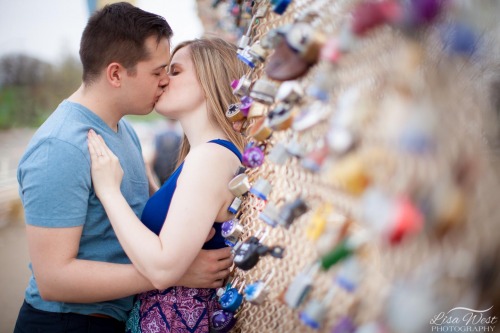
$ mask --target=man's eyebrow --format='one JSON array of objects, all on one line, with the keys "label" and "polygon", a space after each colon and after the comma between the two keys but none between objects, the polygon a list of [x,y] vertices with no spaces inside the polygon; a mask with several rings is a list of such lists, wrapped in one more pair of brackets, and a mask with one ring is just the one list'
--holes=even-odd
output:
[{"label": "man's eyebrow", "polygon": [[154,70],[157,70],[162,69],[168,66],[168,63],[164,64],[163,64],[155,68]]}]

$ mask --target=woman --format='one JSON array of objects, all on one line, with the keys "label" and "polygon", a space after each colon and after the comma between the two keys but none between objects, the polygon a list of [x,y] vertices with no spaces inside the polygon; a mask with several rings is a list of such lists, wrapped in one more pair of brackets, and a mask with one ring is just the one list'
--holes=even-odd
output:
[{"label": "woman", "polygon": [[[214,289],[197,289],[171,286],[187,269],[201,249],[225,247],[221,233],[221,223],[232,218],[227,209],[233,199],[228,189],[228,183],[234,175],[241,163],[241,151],[244,145],[244,138],[234,130],[224,114],[230,104],[238,102],[230,87],[231,80],[243,76],[245,68],[236,58],[236,47],[218,38],[185,41],[174,49],[168,71],[169,81],[155,108],[158,113],[180,122],[185,135],[179,156],[178,167],[169,179],[149,200],[139,221],[127,204],[120,190],[123,173],[119,162],[103,141],[93,130],[89,131],[89,148],[92,164],[92,178],[95,190],[106,211],[120,243],[136,268],[158,289],[139,295],[127,323],[127,331],[132,332],[209,332],[209,316],[217,306]],[[209,241],[204,243],[213,227],[216,235]]]}]

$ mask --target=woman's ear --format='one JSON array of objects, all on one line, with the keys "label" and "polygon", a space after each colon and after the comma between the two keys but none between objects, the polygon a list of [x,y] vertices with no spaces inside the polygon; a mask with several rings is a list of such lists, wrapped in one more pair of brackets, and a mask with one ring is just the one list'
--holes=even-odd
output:
[{"label": "woman's ear", "polygon": [[108,65],[106,69],[106,78],[107,80],[112,86],[117,88],[121,86],[122,74],[124,70],[124,69],[119,63],[113,62]]}]

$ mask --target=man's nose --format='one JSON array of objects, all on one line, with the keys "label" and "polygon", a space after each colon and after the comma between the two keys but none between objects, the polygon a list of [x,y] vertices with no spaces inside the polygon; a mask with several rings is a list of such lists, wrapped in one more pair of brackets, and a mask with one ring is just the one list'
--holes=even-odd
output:
[{"label": "man's nose", "polygon": [[168,76],[166,69],[162,74],[162,76],[160,80],[159,85],[162,89],[163,88],[167,86],[169,82],[169,74]]}]

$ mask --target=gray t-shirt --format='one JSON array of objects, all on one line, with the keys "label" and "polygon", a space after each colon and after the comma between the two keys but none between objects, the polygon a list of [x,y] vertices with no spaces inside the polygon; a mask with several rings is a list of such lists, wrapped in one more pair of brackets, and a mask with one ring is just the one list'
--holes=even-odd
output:
[{"label": "gray t-shirt", "polygon": [[[77,258],[81,259],[117,263],[130,263],[118,241],[102,206],[95,194],[91,183],[90,160],[87,143],[87,134],[90,127],[102,136],[109,147],[119,159],[124,172],[121,191],[136,215],[140,216],[149,196],[147,179],[139,139],[129,123],[123,119],[119,122],[116,133],[96,115],[84,106],[66,100],[62,102],[55,111],[36,132],[29,144],[19,164],[18,173],[19,190],[25,211],[26,223],[30,225],[51,228],[59,228],[83,226],[83,230]],[[37,309],[52,312],[71,312],[83,314],[100,313],[109,315],[122,321],[126,320],[128,311],[132,308],[133,296],[104,302],[85,304],[54,302],[44,301],[40,296],[36,280],[32,274],[25,295],[26,301]]]}]

